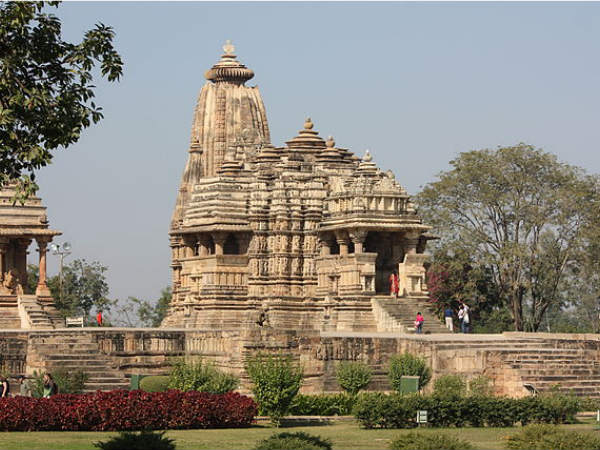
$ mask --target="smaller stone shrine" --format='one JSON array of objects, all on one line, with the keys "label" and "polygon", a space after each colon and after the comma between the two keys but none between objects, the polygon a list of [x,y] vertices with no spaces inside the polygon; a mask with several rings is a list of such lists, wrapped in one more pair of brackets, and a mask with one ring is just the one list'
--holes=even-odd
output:
[{"label": "smaller stone shrine", "polygon": [[[56,308],[47,283],[47,265],[46,260],[48,244],[62,232],[50,229],[45,209],[39,197],[31,196],[22,204],[14,202],[14,186],[5,186],[0,191],[0,329],[29,328],[54,328],[64,324]],[[34,240],[37,244],[39,256],[39,279],[35,292],[27,292],[27,259],[28,249]]]}]

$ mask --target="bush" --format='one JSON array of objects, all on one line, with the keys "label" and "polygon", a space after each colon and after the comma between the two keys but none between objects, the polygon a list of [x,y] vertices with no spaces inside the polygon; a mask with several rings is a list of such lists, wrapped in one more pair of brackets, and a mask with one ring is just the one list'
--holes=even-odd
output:
[{"label": "bush", "polygon": [[474,447],[468,442],[446,434],[428,434],[416,432],[409,432],[392,441],[389,448],[392,450],[469,450]]},{"label": "bush", "polygon": [[294,363],[290,356],[278,355],[269,355],[258,353],[247,361],[246,370],[253,383],[252,391],[260,407],[261,413],[269,416],[274,425],[279,426],[282,417],[286,415],[293,399],[299,391],[303,376],[303,371],[301,367]]},{"label": "bush", "polygon": [[508,427],[520,422],[524,425],[530,422],[541,423],[565,423],[571,421],[577,411],[576,405],[570,397],[554,394],[552,398],[543,396],[516,399],[504,397],[480,396],[456,397],[442,397],[435,395],[426,395],[412,394],[408,395],[375,393],[364,393],[359,395],[353,412],[362,427],[369,428],[410,428],[415,426],[416,410],[427,410],[430,425],[435,427],[466,426],[480,427],[484,426],[501,427]]},{"label": "bush", "polygon": [[259,442],[254,448],[254,450],[332,450],[332,445],[330,439],[323,439],[319,436],[310,435],[309,433],[299,432],[291,433],[285,432],[283,433],[275,434],[268,438]]},{"label": "bush", "polygon": [[356,397],[343,393],[345,394],[330,394],[308,395],[299,394],[293,399],[288,412],[291,415],[302,415],[307,416],[314,415],[323,416],[346,415],[351,415]]},{"label": "bush", "polygon": [[388,376],[394,390],[400,393],[400,382],[402,376],[419,376],[419,388],[420,390],[428,384],[431,378],[432,372],[424,359],[415,356],[409,353],[402,353],[404,354],[394,355],[389,359],[389,369]]},{"label": "bush", "polygon": [[[72,394],[78,394],[82,393],[89,376],[81,370],[71,371],[64,369],[58,369],[52,372],[52,376],[55,383],[57,384],[59,393]],[[40,372],[34,371],[32,385],[32,396],[40,399],[43,395],[43,379],[44,373]]]},{"label": "bush", "polygon": [[185,392],[174,390],[163,392],[150,393],[139,390],[117,390],[105,392],[101,391],[85,394],[60,394],[47,398],[14,397],[0,399],[0,431],[121,431],[161,429],[233,428],[250,426],[257,411],[257,404],[250,398],[236,393],[212,394],[193,391]]},{"label": "bush", "polygon": [[211,364],[198,359],[193,360],[177,359],[174,364],[169,379],[169,388],[184,391],[191,391],[206,392],[216,394],[223,394],[235,390],[239,384],[239,380],[235,375],[226,373],[217,369]]},{"label": "bush", "polygon": [[156,432],[144,430],[138,433],[128,432],[122,432],[117,436],[113,437],[107,441],[94,443],[94,446],[104,450],[175,450],[174,440],[164,437],[165,431],[160,432]]},{"label": "bush", "polygon": [[369,384],[372,376],[372,371],[369,366],[361,362],[340,362],[336,368],[336,377],[340,387],[351,395],[355,395]]},{"label": "bush", "polygon": [[493,396],[493,388],[491,384],[491,378],[487,376],[483,375],[479,375],[468,382],[469,391],[471,395],[482,396]]},{"label": "bush", "polygon": [[507,444],[507,449],[522,450],[600,450],[600,439],[590,434],[580,433],[569,430],[561,430],[557,427],[552,425],[528,425],[519,432],[508,437]]},{"label": "bush", "polygon": [[140,389],[146,392],[163,392],[169,389],[169,376],[147,376],[142,378],[140,382]]},{"label": "bush", "polygon": [[462,377],[458,375],[444,375],[440,377],[434,381],[434,387],[433,391],[436,396],[441,397],[448,398],[452,398],[463,397],[466,392],[466,382]]}]

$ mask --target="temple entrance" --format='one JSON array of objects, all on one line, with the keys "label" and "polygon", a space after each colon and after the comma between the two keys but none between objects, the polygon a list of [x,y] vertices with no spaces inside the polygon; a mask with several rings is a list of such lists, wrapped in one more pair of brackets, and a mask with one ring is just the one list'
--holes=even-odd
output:
[{"label": "temple entrance", "polygon": [[376,253],[377,257],[375,263],[375,289],[377,294],[389,294],[389,283],[388,279],[390,275],[394,270],[398,271],[398,264],[401,257],[399,248],[398,235],[384,232],[376,232],[370,231],[365,239],[365,251],[369,253]]}]

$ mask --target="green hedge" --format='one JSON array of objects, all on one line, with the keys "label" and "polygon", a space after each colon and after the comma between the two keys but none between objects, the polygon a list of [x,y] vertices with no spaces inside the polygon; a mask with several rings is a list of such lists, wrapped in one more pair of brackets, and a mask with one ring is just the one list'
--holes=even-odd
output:
[{"label": "green hedge", "polygon": [[298,394],[292,402],[289,412],[290,415],[322,416],[351,415],[356,397],[343,393],[345,394],[331,394],[309,395]]},{"label": "green hedge", "polygon": [[430,425],[437,427],[461,427],[465,426],[480,427],[484,426],[507,427],[520,423],[524,425],[531,423],[562,423],[573,422],[578,409],[578,401],[574,397],[557,394],[517,399],[504,397],[474,396],[459,398],[447,398],[431,395],[411,394],[407,395],[375,393],[360,394],[354,409],[354,413],[360,424],[366,428],[411,428],[416,426],[416,414],[418,410],[427,410]]}]

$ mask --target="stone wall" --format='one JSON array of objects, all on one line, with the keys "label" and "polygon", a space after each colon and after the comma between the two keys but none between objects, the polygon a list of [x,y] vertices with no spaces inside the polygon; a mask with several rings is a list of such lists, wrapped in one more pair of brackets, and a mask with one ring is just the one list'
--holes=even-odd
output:
[{"label": "stone wall", "polygon": [[[329,332],[305,331],[301,332],[257,328],[250,330],[151,329],[101,328],[13,331],[0,331],[0,369],[8,371],[11,375],[54,369],[50,362],[54,359],[80,353],[84,345],[91,358],[82,361],[82,370],[95,356],[94,365],[103,360],[109,370],[117,371],[126,377],[136,373],[147,374],[168,374],[172,358],[184,356],[201,356],[212,361],[220,368],[241,375],[242,391],[248,392],[249,382],[243,371],[245,358],[258,351],[281,352],[291,355],[304,366],[305,374],[303,392],[338,391],[334,368],[339,361],[358,360],[368,363],[374,369],[374,379],[369,389],[388,390],[387,365],[391,355],[407,351],[427,359],[433,370],[434,378],[444,374],[457,373],[469,378],[484,374],[493,378],[496,393],[514,396],[526,395],[524,381],[543,387],[548,383],[543,374],[550,363],[556,368],[551,379],[559,382],[562,375],[565,385],[597,379],[594,370],[600,370],[599,348],[600,342],[598,335],[560,335],[516,333],[507,333],[500,335],[400,335],[392,333]],[[575,378],[570,368],[587,363],[586,376]],[[600,395],[595,388],[581,391],[582,395]],[[59,348],[62,355],[51,354]]]}]

